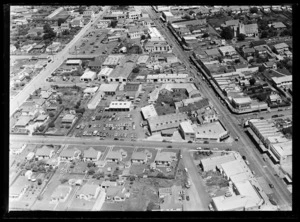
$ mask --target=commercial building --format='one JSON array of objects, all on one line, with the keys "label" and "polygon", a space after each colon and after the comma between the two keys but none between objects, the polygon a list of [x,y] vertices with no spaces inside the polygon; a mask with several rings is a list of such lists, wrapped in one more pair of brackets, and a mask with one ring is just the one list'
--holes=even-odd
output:
[{"label": "commercial building", "polygon": [[119,101],[112,101],[109,106],[108,110],[114,112],[112,111],[117,112],[122,112],[122,111],[126,112],[130,111],[131,107],[131,104],[133,104],[129,101],[125,102]]},{"label": "commercial building", "polygon": [[113,70],[108,78],[108,81],[113,82],[127,82],[128,80],[128,78],[132,71],[135,66],[135,64],[130,62],[126,62],[125,64],[118,66]]},{"label": "commercial building", "polygon": [[134,27],[130,27],[128,31],[128,36],[132,39],[141,38],[141,36],[145,34],[142,28]]},{"label": "commercial building", "polygon": [[158,116],[158,115],[155,109],[154,105],[151,104],[151,105],[146,106],[141,108],[141,111],[144,119],[146,119],[146,120],[152,117],[154,117]]},{"label": "commercial building", "polygon": [[52,192],[51,198],[51,202],[57,203],[60,202],[65,202],[67,199],[70,193],[71,193],[72,187],[67,185],[59,185],[59,187],[58,185],[53,193]]},{"label": "commercial building", "polygon": [[109,55],[105,60],[102,65],[103,69],[106,66],[110,68],[115,68],[118,64],[119,66],[120,62],[124,57],[124,55]]},{"label": "commercial building", "polygon": [[188,140],[192,141],[195,140],[195,132],[190,122],[188,121],[184,121],[186,122],[181,122],[179,126],[179,131],[184,140]]},{"label": "commercial building", "polygon": [[73,124],[76,118],[76,116],[72,114],[67,114],[62,118],[61,122],[67,124]]},{"label": "commercial building", "polygon": [[150,38],[149,41],[165,41],[165,39],[161,34],[156,27],[149,27],[148,29],[148,33]]},{"label": "commercial building", "polygon": [[162,16],[166,22],[169,22],[170,18],[172,18],[174,15],[169,11],[163,11],[162,14]]},{"label": "commercial building", "polygon": [[229,162],[235,160],[235,157],[233,153],[230,153],[226,155],[213,157],[209,158],[201,159],[200,164],[201,167],[203,171],[207,172],[208,171],[216,171],[218,166],[218,168],[219,168],[221,164]]},{"label": "commercial building", "polygon": [[98,77],[99,81],[101,79],[108,79],[108,78],[112,72],[113,70],[114,69],[107,67],[103,67],[105,68],[102,68],[100,72],[98,73]]},{"label": "commercial building", "polygon": [[31,116],[24,116],[22,115],[17,122],[16,121],[15,127],[24,128],[27,126],[28,126],[28,125],[32,118]]},{"label": "commercial building", "polygon": [[90,71],[91,70],[86,70],[82,76],[81,75],[80,80],[86,82],[90,82],[96,79],[96,72]]},{"label": "commercial building", "polygon": [[147,64],[148,59],[149,61],[149,56],[147,55],[143,55],[139,56],[139,57],[137,61],[137,65],[142,66],[146,66]]},{"label": "commercial building", "polygon": [[157,82],[162,83],[162,82],[166,83],[167,82],[171,83],[172,82],[177,83],[182,82],[180,83],[186,82],[193,81],[193,78],[188,78],[189,75],[187,74],[153,74],[151,75],[147,75],[147,82],[153,82],[153,83]]},{"label": "commercial building", "polygon": [[229,137],[229,133],[221,123],[220,121],[215,121],[215,122],[204,124],[200,126],[194,126],[194,130],[196,134],[195,139],[198,141],[213,141],[220,142],[220,141]]},{"label": "commercial building", "polygon": [[93,87],[87,87],[86,90],[85,88],[83,92],[85,93],[83,94],[94,95],[95,95],[99,87],[97,86]]},{"label": "commercial building", "polygon": [[193,98],[194,92],[197,91],[199,92],[193,83],[171,83],[169,84],[163,84],[160,89],[160,91],[166,90],[168,91],[177,92],[181,92],[186,94],[189,98]]},{"label": "commercial building", "polygon": [[230,56],[238,53],[236,51],[232,46],[222,46],[224,47],[219,47],[219,50],[222,56],[226,56],[228,55]]},{"label": "commercial building", "polygon": [[270,148],[269,151],[268,151],[274,161],[277,163],[284,164],[282,163],[288,162],[292,160],[292,141],[291,140],[284,142],[280,143],[276,143],[270,144]]},{"label": "commercial building", "polygon": [[71,59],[66,61],[66,65],[70,65],[75,66],[73,65],[77,66],[80,66],[82,64],[82,60],[78,59]]},{"label": "commercial building", "polygon": [[161,40],[157,41],[147,41],[144,45],[145,51],[150,53],[163,52],[169,52],[171,49],[170,45],[164,40]]},{"label": "commercial building", "polygon": [[111,83],[109,84],[101,84],[99,90],[100,91],[104,92],[105,95],[115,95],[117,90],[118,90],[119,84],[120,83]]},{"label": "commercial building", "polygon": [[235,108],[239,109],[243,109],[250,108],[251,106],[252,101],[250,97],[248,96],[246,97],[242,97],[232,98],[232,104]]},{"label": "commercial building", "polygon": [[161,116],[151,117],[147,119],[148,123],[150,132],[152,133],[161,132],[162,130],[173,129],[177,129],[179,126],[181,122],[189,120],[187,114],[181,113],[178,114],[170,114]]},{"label": "commercial building", "polygon": [[111,151],[113,150],[109,151],[106,157],[106,160],[109,162],[118,162],[122,161],[123,157],[121,152],[119,151]]},{"label": "commercial building", "polygon": [[287,86],[292,85],[292,75],[286,75],[288,76],[276,77],[272,77],[272,80],[274,84],[278,87]]},{"label": "commercial building", "polygon": [[[99,89],[92,99],[89,101],[88,106],[87,104],[88,109],[96,109],[96,108],[100,102],[103,97],[105,93],[101,90]],[[101,86],[100,87],[101,89]]]}]

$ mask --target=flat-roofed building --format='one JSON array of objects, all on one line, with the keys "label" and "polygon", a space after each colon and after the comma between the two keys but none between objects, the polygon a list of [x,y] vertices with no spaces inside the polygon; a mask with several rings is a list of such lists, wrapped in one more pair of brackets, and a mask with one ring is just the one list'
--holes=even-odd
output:
[{"label": "flat-roofed building", "polygon": [[281,164],[285,162],[291,161],[292,157],[292,142],[290,139],[289,141],[280,143],[272,144],[270,144],[269,154],[271,155],[271,156],[275,161],[276,162]]},{"label": "flat-roofed building", "polygon": [[243,97],[237,98],[239,97],[235,98],[232,98],[232,102],[233,106],[237,108],[237,109],[241,109],[250,108],[251,106],[251,101],[252,101],[250,97],[248,95],[247,97]]},{"label": "flat-roofed building", "polygon": [[193,81],[193,78],[188,78],[189,75],[187,74],[153,74],[151,75],[147,75],[147,82],[151,82],[156,83],[154,82],[164,83],[168,82],[170,83],[172,82],[177,83],[188,82]]},{"label": "flat-roofed building", "polygon": [[105,60],[102,65],[102,67],[106,66],[111,68],[115,68],[116,66],[120,64],[121,59],[124,58],[125,55],[109,55]]},{"label": "flat-roofed building", "polygon": [[169,11],[163,11],[162,14],[163,19],[164,18],[167,23],[171,17],[172,18],[174,15]]},{"label": "flat-roofed building", "polygon": [[165,38],[164,38],[156,27],[149,27],[148,29],[148,33],[150,37],[150,40],[148,41],[165,41]]},{"label": "flat-roofed building", "polygon": [[225,178],[229,180],[231,177],[242,173],[246,173],[246,172],[251,174],[251,172],[249,168],[244,161],[239,160],[241,159],[238,159],[234,160],[221,164],[218,167],[219,171],[223,174]]},{"label": "flat-roofed building", "polygon": [[139,56],[139,57],[137,61],[137,65],[142,66],[146,66],[147,64],[148,59],[149,61],[149,56],[147,55],[143,55]]},{"label": "flat-roofed building", "polygon": [[231,55],[237,54],[236,50],[231,46],[222,46],[224,47],[219,47],[219,50],[222,56]]},{"label": "flat-roofed building", "polygon": [[96,79],[96,72],[94,72],[90,70],[86,70],[82,76],[80,78],[81,81],[90,82]]},{"label": "flat-roofed building", "polygon": [[75,59],[69,59],[71,60],[67,60],[66,65],[71,65],[80,66],[82,64],[82,60],[78,59],[79,60]]},{"label": "flat-roofed building", "polygon": [[195,140],[195,133],[194,129],[189,121],[184,121],[186,122],[181,122],[179,126],[179,131],[184,140],[188,140],[192,141]]},{"label": "flat-roofed building", "polygon": [[194,126],[195,134],[196,132],[195,139],[198,141],[213,141],[220,142],[220,141],[229,137],[229,133],[221,123],[220,121],[215,121],[215,122],[204,124],[200,126]]},{"label": "flat-roofed building", "polygon": [[73,124],[76,118],[76,116],[72,114],[66,114],[62,119],[61,121],[62,123]]},{"label": "flat-roofed building", "polygon": [[286,86],[292,85],[292,75],[288,75],[286,76],[276,77],[272,77],[272,80],[273,82],[277,87]]},{"label": "flat-roofed building", "polygon": [[146,52],[152,53],[159,52],[167,52],[171,50],[171,48],[169,44],[164,40],[158,40],[154,41],[149,41],[145,43],[144,47]]},{"label": "flat-roofed building", "polygon": [[176,153],[172,152],[158,152],[157,154],[154,162],[158,165],[170,166],[170,165],[172,162],[177,160],[176,155]]},{"label": "flat-roofed building", "polygon": [[142,116],[143,114],[144,119],[146,119],[146,120],[152,117],[154,117],[158,116],[158,115],[154,106],[154,105],[151,104],[151,105],[146,106],[141,108]]},{"label": "flat-roofed building", "polygon": [[117,90],[118,90],[119,84],[120,83],[112,83],[108,84],[101,84],[99,90],[100,91],[104,92],[106,96],[107,95],[115,95]]},{"label": "flat-roofed building", "polygon": [[109,106],[109,111],[114,111],[119,112],[123,111],[126,112],[130,111],[131,107],[131,104],[133,104],[129,101],[126,102],[122,101],[112,101]]},{"label": "flat-roofed building", "polygon": [[151,133],[161,132],[163,130],[172,129],[176,129],[178,128],[180,123],[188,120],[188,118],[187,114],[181,113],[177,114],[171,114],[160,116],[152,117],[148,118],[148,122],[149,128]]},{"label": "flat-roofed building", "polygon": [[84,94],[95,95],[99,87],[97,86],[93,87],[87,87],[85,90],[84,88],[84,92],[83,90]]},{"label": "flat-roofed building", "polygon": [[105,93],[101,90],[98,90],[97,92],[89,102],[87,106],[89,110],[90,109],[96,109],[96,108],[100,102],[103,97]]},{"label": "flat-roofed building", "polygon": [[32,119],[32,116],[24,116],[22,115],[17,122],[16,121],[15,127],[24,128],[27,126]]},{"label": "flat-roofed building", "polygon": [[209,158],[201,159],[200,164],[200,165],[205,172],[210,171],[210,170],[215,171],[217,170],[217,165],[219,168],[221,164],[235,160],[235,157],[233,153],[231,153],[226,155],[213,157]]}]

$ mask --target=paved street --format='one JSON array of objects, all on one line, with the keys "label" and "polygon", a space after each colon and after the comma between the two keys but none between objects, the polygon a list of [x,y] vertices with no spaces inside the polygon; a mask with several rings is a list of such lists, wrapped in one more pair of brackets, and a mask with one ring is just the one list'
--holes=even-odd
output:
[{"label": "paved street", "polygon": [[29,96],[31,94],[37,89],[41,87],[46,84],[46,78],[50,76],[63,62],[64,60],[68,58],[69,49],[82,37],[85,33],[101,16],[109,7],[107,6],[105,7],[104,7],[103,11],[99,12],[94,19],[89,22],[73,39],[62,51],[55,55],[54,56],[53,62],[48,64],[45,70],[42,71],[24,87],[24,89],[17,94],[10,102],[10,117],[18,108]]},{"label": "paved street", "polygon": [[[201,78],[197,75],[194,76],[202,83],[200,85],[202,89],[200,90],[203,94],[206,97],[210,100],[221,116],[221,120],[225,125],[226,129],[230,131],[232,136],[234,137],[238,136],[240,139],[237,145],[239,147],[238,150],[241,154],[246,156],[248,160],[255,169],[256,173],[265,177],[268,182],[274,184],[275,187],[274,192],[278,200],[279,205],[284,206],[291,205],[292,202],[290,194],[286,187],[281,180],[274,176],[275,172],[271,167],[264,168],[265,162],[263,162],[261,154],[260,155],[252,142],[244,132],[242,127],[239,125],[240,123],[236,117],[230,113],[228,109],[224,106],[220,104],[219,100],[213,91],[206,83],[202,82]],[[145,6],[146,9],[154,20],[159,30],[166,38],[169,43],[173,45],[173,50],[185,64],[189,68],[191,64],[190,63],[188,53],[185,53],[182,49],[177,43],[174,37],[169,30],[162,26],[159,20],[154,19],[159,18],[153,10],[149,6]],[[193,73],[197,73],[198,72],[193,65],[191,69],[195,69]]]}]

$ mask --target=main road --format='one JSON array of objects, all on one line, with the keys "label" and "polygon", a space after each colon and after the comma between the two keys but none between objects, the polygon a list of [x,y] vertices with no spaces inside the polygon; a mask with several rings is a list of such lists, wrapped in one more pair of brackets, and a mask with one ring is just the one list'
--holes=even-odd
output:
[{"label": "main road", "polygon": [[69,50],[86,32],[101,16],[104,13],[109,9],[109,6],[107,6],[102,9],[104,10],[98,13],[95,18],[91,19],[89,23],[84,27],[81,30],[73,39],[71,42],[69,42],[63,50],[54,56],[54,60],[52,63],[48,63],[47,67],[43,70],[33,79],[25,86],[23,90],[18,93],[11,101],[10,99],[10,117],[29,96],[31,94],[37,89],[46,84],[45,79],[51,75],[63,62],[67,57],[68,55]]},{"label": "main road", "polygon": [[[238,119],[232,114],[229,111],[226,107],[220,104],[219,100],[212,89],[202,81],[196,73],[194,76],[200,83],[201,89],[200,89],[204,96],[206,96],[210,100],[221,116],[221,120],[225,125],[230,132],[233,137],[239,136],[240,140],[236,145],[239,147],[238,150],[241,154],[241,155],[245,155],[250,163],[251,167],[257,174],[265,177],[267,181],[275,186],[274,192],[278,200],[279,206],[285,206],[284,209],[289,210],[292,202],[291,196],[285,185],[283,181],[274,176],[275,172],[273,168],[268,166],[264,167],[266,164],[262,159],[261,155],[256,148],[244,131]],[[162,25],[157,14],[154,12],[150,6],[146,6],[142,7],[145,8],[151,16],[160,31],[166,38],[168,42],[172,44],[173,50],[185,64],[188,69],[194,73],[198,72],[195,67],[191,65],[188,54],[184,52],[177,42],[175,38],[166,27],[167,26]]]}]

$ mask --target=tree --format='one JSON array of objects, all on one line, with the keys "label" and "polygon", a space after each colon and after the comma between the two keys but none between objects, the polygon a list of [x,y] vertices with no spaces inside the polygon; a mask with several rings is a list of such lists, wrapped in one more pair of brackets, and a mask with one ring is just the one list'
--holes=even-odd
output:
[{"label": "tree", "polygon": [[118,22],[117,20],[113,20],[111,23],[111,27],[114,28],[115,28]]},{"label": "tree", "polygon": [[134,73],[138,73],[139,72],[139,68],[137,67],[136,67],[131,71]]},{"label": "tree", "polygon": [[233,31],[230,27],[226,27],[222,30],[221,35],[221,37],[227,40],[231,40],[233,37]]},{"label": "tree", "polygon": [[51,118],[55,116],[56,115],[52,112],[50,112],[49,114],[49,118],[50,116]]},{"label": "tree", "polygon": [[147,211],[152,211],[155,206],[155,204],[151,201],[150,201],[147,206]]},{"label": "tree", "polygon": [[245,34],[239,33],[237,36],[237,40],[240,41],[244,41],[246,36]]},{"label": "tree", "polygon": [[251,7],[250,9],[250,13],[252,13],[253,14],[258,12],[258,8],[256,7]]},{"label": "tree", "polygon": [[144,36],[143,34],[141,37],[141,40],[145,40],[146,38],[145,34]]},{"label": "tree", "polygon": [[189,15],[191,15],[195,14],[195,13],[192,9],[189,13]]},{"label": "tree", "polygon": [[88,168],[95,166],[95,163],[91,162],[88,162],[87,165]]},{"label": "tree", "polygon": [[256,81],[256,79],[255,78],[251,78],[249,81],[250,85],[254,85]]},{"label": "tree", "polygon": [[95,173],[95,169],[94,168],[90,168],[87,173],[89,174],[87,175],[93,175]]},{"label": "tree", "polygon": [[19,41],[14,44],[14,45],[16,48],[17,49],[21,48],[20,47],[20,45]]},{"label": "tree", "polygon": [[191,16],[187,14],[185,14],[182,18],[182,19],[191,20]]},{"label": "tree", "polygon": [[42,184],[42,180],[39,178],[37,181],[38,185],[41,185]]},{"label": "tree", "polygon": [[65,20],[63,18],[59,18],[57,22],[59,27],[60,25],[61,27],[62,22],[63,24]]},{"label": "tree", "polygon": [[204,33],[202,36],[202,38],[206,38],[210,36],[209,35],[208,33]]},{"label": "tree", "polygon": [[266,67],[262,65],[262,66],[259,67],[259,72],[264,72],[266,68]]}]

